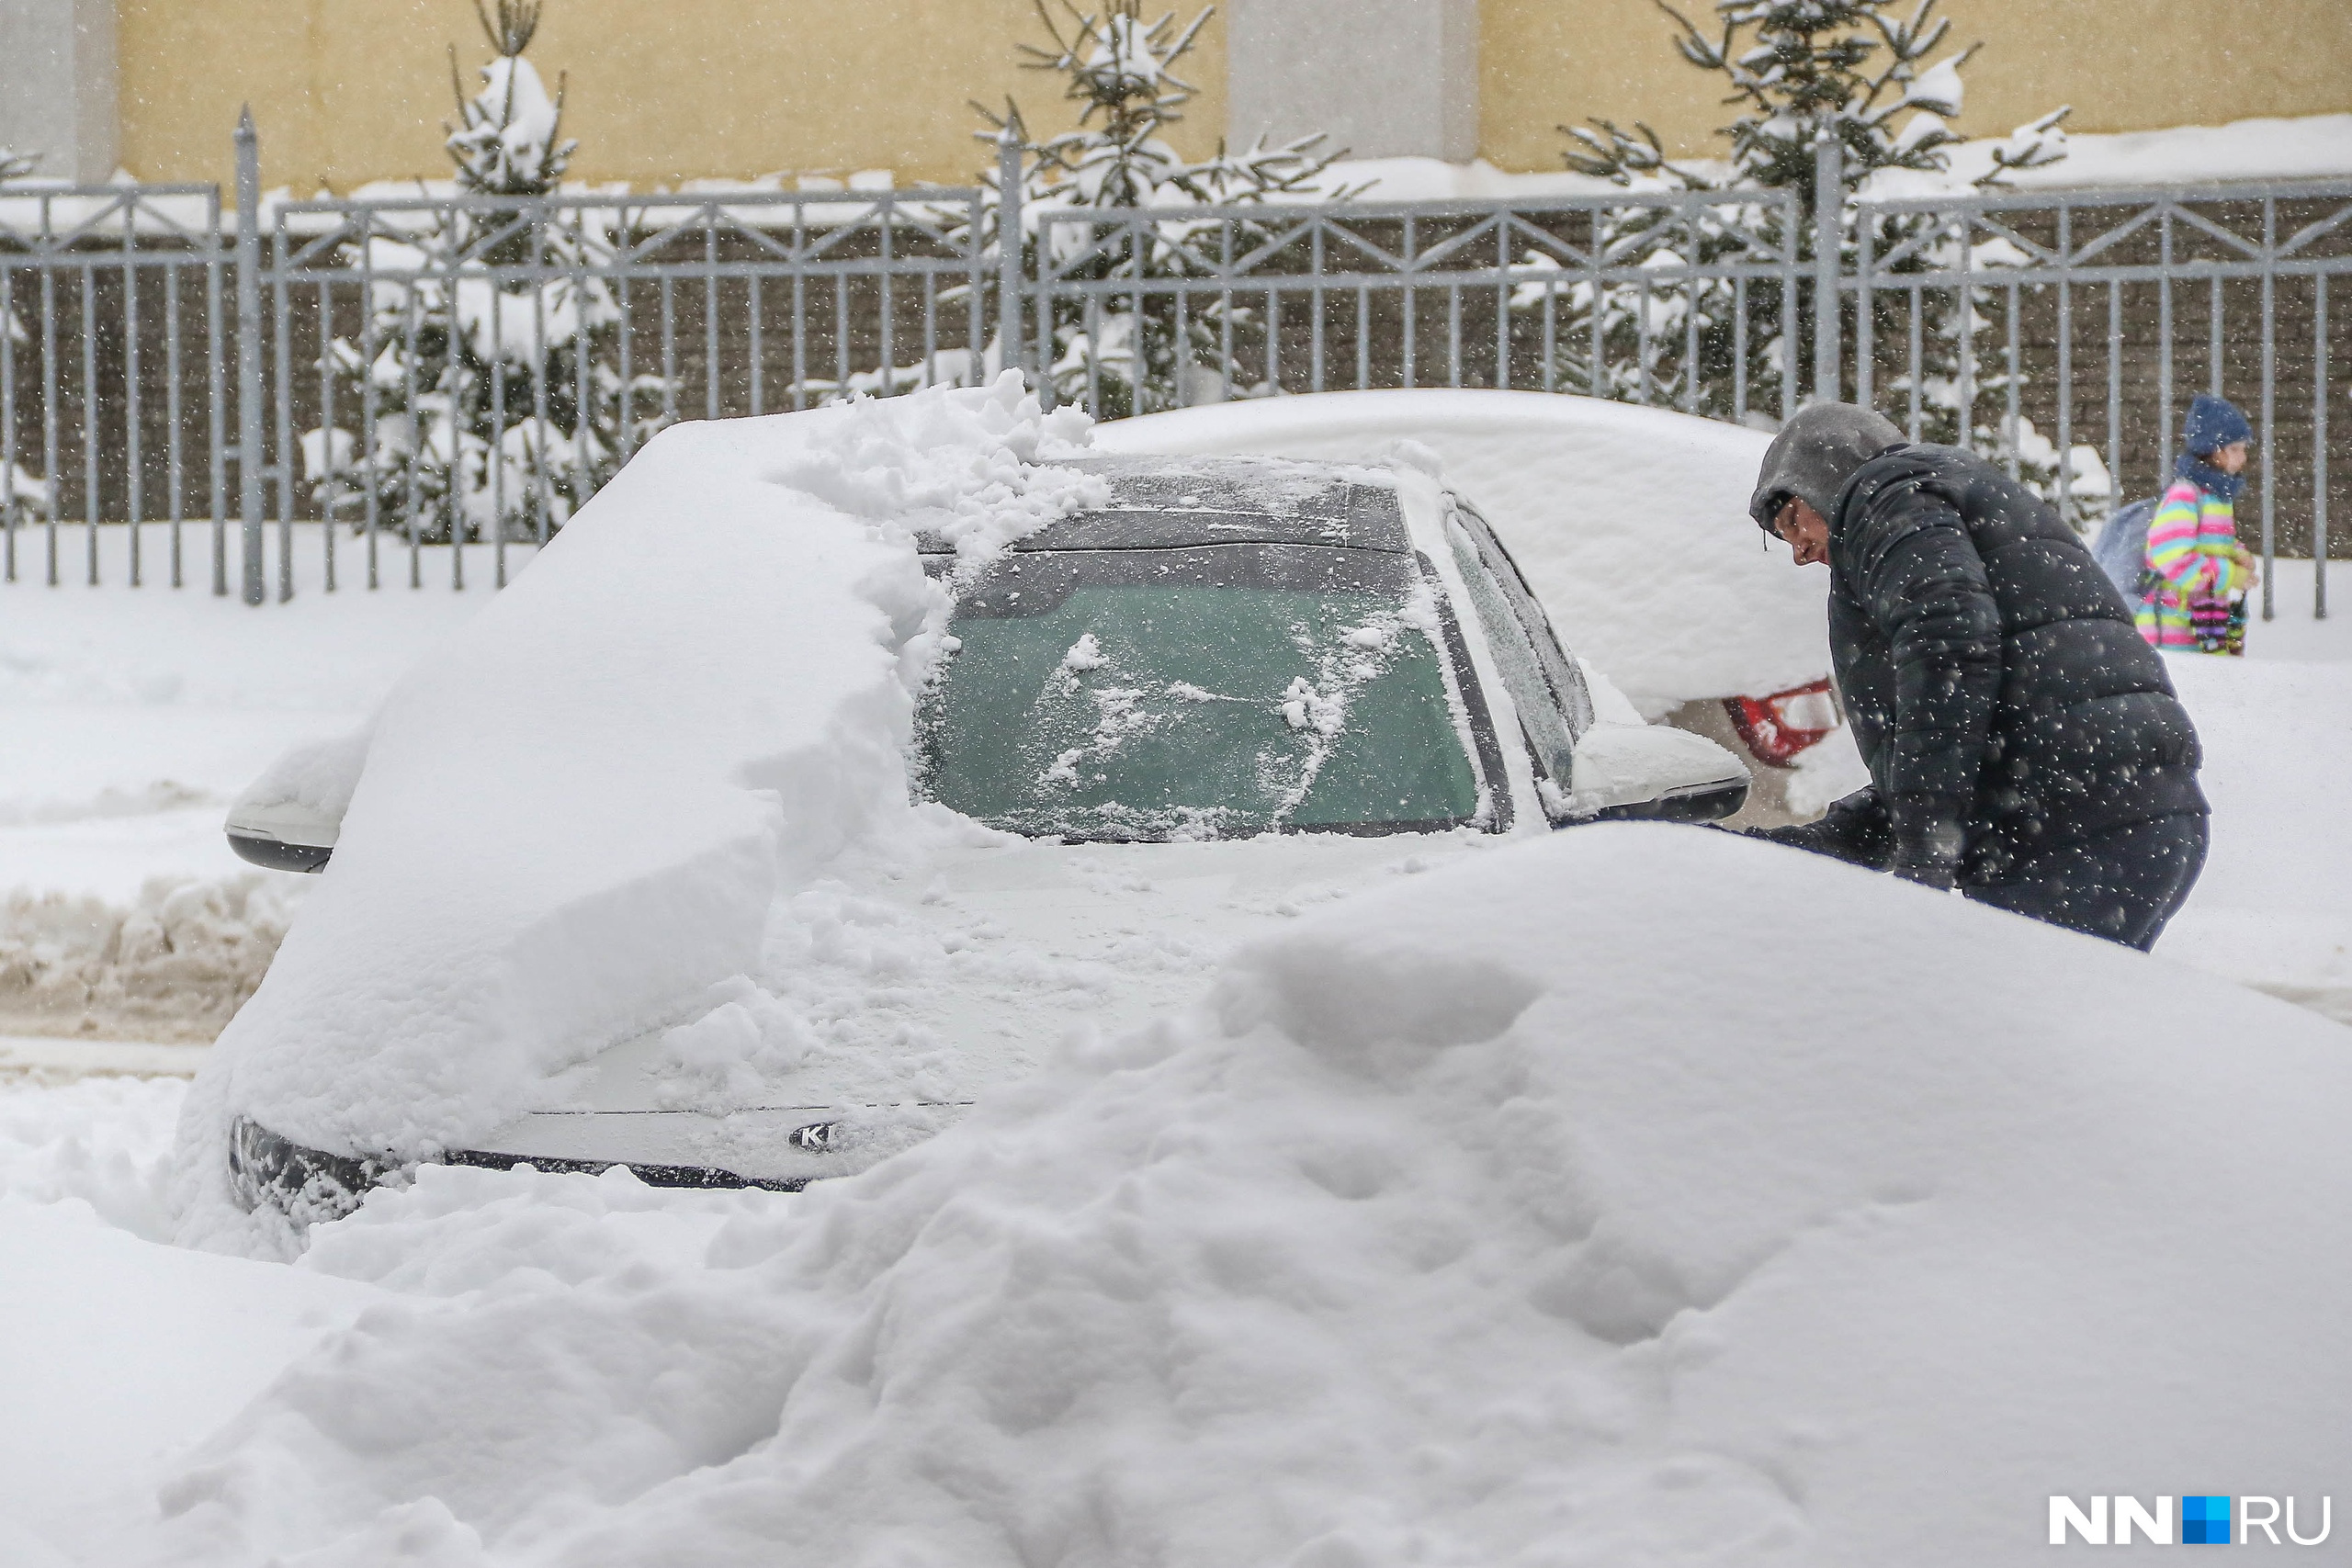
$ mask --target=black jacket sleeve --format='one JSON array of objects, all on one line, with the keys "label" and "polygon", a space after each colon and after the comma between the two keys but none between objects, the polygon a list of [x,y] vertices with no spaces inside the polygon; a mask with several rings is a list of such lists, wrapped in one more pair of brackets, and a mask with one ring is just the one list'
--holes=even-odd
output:
[{"label": "black jacket sleeve", "polygon": [[1881,779],[1893,838],[1891,867],[1899,872],[1951,869],[1964,849],[1963,824],[1973,805],[2002,671],[2001,617],[1984,568],[1952,497],[1930,476],[1912,476],[1889,483],[1849,516],[1852,581],[1862,607],[1887,637],[1895,671],[1895,712],[1886,742],[1888,765]]}]

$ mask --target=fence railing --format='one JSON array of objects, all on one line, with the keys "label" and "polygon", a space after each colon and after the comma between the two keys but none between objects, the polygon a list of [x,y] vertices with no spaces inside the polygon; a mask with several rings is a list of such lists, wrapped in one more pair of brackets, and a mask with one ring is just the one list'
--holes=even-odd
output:
[{"label": "fence railing", "polygon": [[[2331,308],[2331,282],[2352,271],[2352,182],[2136,191],[1997,193],[1805,206],[1789,191],[1633,191],[1525,200],[1274,205],[1113,211],[1023,204],[1019,148],[1003,144],[996,188],[491,198],[439,195],[262,204],[255,138],[241,126],[233,224],[213,186],[0,188],[0,509],[7,578],[99,581],[103,531],[128,525],[130,581],[201,581],[254,603],[293,592],[297,548],[314,548],[322,586],[505,579],[650,433],[674,419],[776,412],[854,390],[887,394],[1021,367],[1044,396],[1112,417],[1213,400],[1351,388],[1482,387],[1592,393],[1734,421],[1779,420],[1808,397],[1845,396],[1882,406],[1917,438],[1966,440],[2085,515],[2158,487],[2187,389],[2222,390],[2257,415],[2253,494],[2266,558],[2303,550],[2318,559],[2315,612],[2324,614],[2330,525],[2352,525],[2352,463],[2328,460],[2352,311]],[[205,527],[205,572],[183,537]]]},{"label": "fence railing", "polygon": [[[1727,407],[1702,408],[1703,302],[1719,299],[1741,367],[1751,360],[1746,335],[1759,303],[1795,299],[1807,276],[1796,249],[1797,204],[1787,192],[1679,193],[1504,203],[1261,206],[1172,215],[1148,211],[1054,210],[1035,222],[1026,364],[1042,368],[1056,392],[1097,412],[1147,412],[1154,403],[1343,388],[1469,386],[1590,391],[1741,419],[1754,409],[1784,417],[1798,398],[1796,343],[1784,337],[1771,355],[1771,388],[1736,376]],[[1634,344],[1622,387],[1612,378],[1616,329],[1629,328]],[[1622,295],[1622,316],[1604,307]]]},{"label": "fence railing", "polygon": [[[269,295],[256,319],[238,327],[243,391],[269,414],[282,594],[289,592],[290,525],[299,514],[346,521],[358,537],[368,587],[380,585],[385,544],[403,553],[410,585],[422,582],[427,548],[445,545],[451,584],[463,587],[469,542],[488,547],[495,583],[506,581],[510,545],[539,545],[653,433],[671,421],[797,410],[836,392],[905,390],[910,378],[890,373],[901,357],[953,379],[984,345],[984,261],[965,235],[978,227],[978,192],[939,195],[749,195],[691,200],[616,197],[292,202],[277,209],[259,276]],[[327,530],[324,584],[335,587],[334,529]]]},{"label": "fence railing", "polygon": [[[188,578],[183,525],[194,518],[210,521],[214,588],[224,585],[226,354],[222,286],[229,268],[216,186],[0,186],[0,576],[20,576],[23,525],[40,519],[45,581],[62,581],[66,566],[59,522],[76,500],[88,524],[83,570],[97,581],[99,497],[110,498],[113,516],[160,517],[165,527],[167,581],[177,588]],[[130,580],[141,584],[153,574],[137,530],[128,557]]]},{"label": "fence railing", "polygon": [[[2075,484],[2077,436],[2090,434],[2115,502],[2164,488],[2180,413],[2190,394],[2205,390],[2248,403],[2257,437],[2253,468],[2264,559],[2275,558],[2283,522],[2291,515],[2315,564],[2315,613],[2324,614],[2331,493],[2329,397],[2343,392],[2348,321],[2329,308],[2332,280],[2352,278],[2352,183],[2340,181],[2129,191],[2019,193],[1857,203],[1849,216],[1855,263],[1838,281],[1844,307],[1830,321],[1850,324],[1854,340],[1842,389],[1864,403],[1895,391],[1892,414],[1917,438],[1931,393],[1920,324],[1933,295],[1973,300],[1984,323],[1956,342],[1954,401],[1973,410],[1990,391],[2012,472],[2027,455],[2017,434],[2030,420],[2049,430],[2062,491]],[[2267,570],[2261,592],[2266,618],[2273,612],[2275,585]]]}]

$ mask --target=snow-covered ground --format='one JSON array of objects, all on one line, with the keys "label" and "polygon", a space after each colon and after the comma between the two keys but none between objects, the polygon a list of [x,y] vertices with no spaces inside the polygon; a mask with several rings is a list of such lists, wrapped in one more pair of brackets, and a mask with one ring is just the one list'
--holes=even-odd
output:
[{"label": "snow-covered ground", "polygon": [[[359,724],[402,669],[493,596],[487,587],[322,591],[322,546],[315,525],[296,529],[296,597],[254,608],[202,590],[153,586],[165,530],[145,528],[151,586],[129,587],[130,529],[99,530],[101,586],[40,584],[35,534],[20,538],[20,579],[0,593],[0,1034],[209,1041],[256,982],[307,883],[300,877],[255,870],[229,851],[220,827],[226,805],[288,744]],[[85,537],[77,528],[64,538],[70,571],[81,570]]]},{"label": "snow-covered ground", "polygon": [[411,1564],[1294,1562],[2009,1563],[2041,1549],[2047,1494],[2167,1489],[2216,1469],[2312,1506],[2333,1486],[2352,1365],[2330,1349],[2352,1270],[2352,1034],[2309,1013],[2167,964],[1779,849],[1686,829],[1597,827],[1471,859],[1307,919],[1229,958],[1196,1009],[1125,1039],[1083,1043],[968,1122],[860,1178],[796,1196],[662,1194],[629,1179],[439,1169],[325,1227],[293,1268],[180,1252],[152,1242],[168,1086],[111,1083],[0,1099],[0,1226],[14,1269],[0,1297],[12,1421],[0,1489],[11,1562]]},{"label": "snow-covered ground", "polygon": [[[2145,957],[1797,853],[1690,829],[1601,826],[1399,863],[1385,889],[1328,908],[1275,906],[1238,946],[1194,953],[1192,1003],[1134,1032],[1069,1030],[1037,1077],[870,1173],[794,1195],[656,1192],[632,1179],[435,1168],[311,1235],[292,1266],[182,1249],[173,1129],[204,1128],[173,1078],[0,1085],[0,1562],[237,1564],[964,1563],[2005,1562],[2041,1550],[2049,1493],[2160,1492],[2213,1469],[2310,1503],[2332,1485],[2352,1366],[2328,1348],[2352,1274],[2352,1035],[2344,1029],[2352,842],[2337,805],[2352,758],[2352,634],[2307,621],[2308,568],[2280,566],[2281,621],[2256,626],[2249,660],[2174,665],[2205,737],[2217,836],[2205,882],[2158,953]],[[0,587],[0,720],[56,746],[54,761],[12,750],[2,799],[33,806],[0,832],[0,883],[85,900],[103,963],[167,964],[176,930],[250,957],[300,884],[243,870],[219,843],[220,806],[286,742],[359,723],[398,671],[459,630],[488,595],[354,592],[252,611],[191,594]],[[856,595],[873,667],[823,673],[860,787],[888,785],[888,670],[921,644],[910,564],[844,524],[820,576]],[[473,765],[429,741],[433,701],[494,719],[465,654],[559,628],[528,589],[402,688],[401,769]],[[790,853],[773,858],[769,926],[904,987],[884,910],[814,885]],[[973,462],[901,470],[889,501],[1027,502],[1000,460],[1021,412],[974,405]],[[762,476],[860,518],[876,504],[857,464],[907,436],[878,418]],[[719,794],[628,851],[695,920],[690,862],[739,828]],[[678,731],[695,776],[761,761],[778,738],[644,709],[628,737]],[[535,855],[525,792],[474,803],[452,843]],[[151,870],[249,911],[132,918]],[[682,516],[679,548],[758,552],[761,541]],[[886,818],[845,785],[828,819],[851,844]],[[713,635],[768,636],[718,581]],[[422,787],[370,807],[429,829]],[[672,562],[647,589],[675,597],[694,575]],[[657,785],[665,758],[613,764]]]}]

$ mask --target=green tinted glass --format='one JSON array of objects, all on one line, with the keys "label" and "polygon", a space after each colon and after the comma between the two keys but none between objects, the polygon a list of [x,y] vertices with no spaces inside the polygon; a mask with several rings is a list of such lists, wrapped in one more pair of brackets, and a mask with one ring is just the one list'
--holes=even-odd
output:
[{"label": "green tinted glass", "polygon": [[[1239,837],[1284,827],[1387,830],[1462,822],[1476,813],[1479,791],[1450,705],[1426,589],[1128,581],[1045,584],[1037,558],[1030,558],[1033,602],[1055,602],[1042,614],[959,614],[952,630],[960,641],[926,698],[921,728],[925,794],[959,811],[1023,835],[1125,839]],[[1119,576],[1136,578],[1137,552],[1119,552]]]}]

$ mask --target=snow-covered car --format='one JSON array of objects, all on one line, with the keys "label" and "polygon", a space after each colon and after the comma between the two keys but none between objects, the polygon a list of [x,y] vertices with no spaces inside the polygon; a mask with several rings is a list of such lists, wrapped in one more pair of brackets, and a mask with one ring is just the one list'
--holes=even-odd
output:
[{"label": "snow-covered car", "polygon": [[[640,956],[611,925],[654,931],[743,869],[693,871],[681,851],[571,899],[559,923],[608,950],[551,953],[528,920],[477,921],[464,962],[510,987],[513,966],[543,964],[556,1020],[479,1017],[496,1008],[458,983],[402,976],[531,859],[488,841],[435,884],[370,818],[404,772],[386,750],[432,751],[432,773],[476,766],[469,722],[397,690],[369,739],[289,756],[231,814],[233,843],[262,863],[327,868],[332,913],[310,909],[229,1038],[229,1076],[205,1108],[236,1198],[300,1217],[338,1212],[374,1181],[424,1161],[594,1170],[621,1163],[662,1183],[792,1187],[850,1173],[948,1122],[986,1089],[1021,1076],[1071,1026],[1115,1033],[1184,998],[1233,942],[1300,908],[1460,852],[1560,826],[1611,818],[1711,820],[1737,809],[1748,774],[1722,747],[1645,722],[1559,635],[1478,511],[1412,466],[1068,454],[1023,468],[1076,498],[1061,513],[989,554],[958,522],[885,496],[859,540],[897,597],[891,674],[855,704],[831,706],[824,671],[858,665],[879,638],[868,626],[801,636],[796,665],[741,669],[724,632],[733,612],[652,595],[662,607],[620,611],[614,635],[640,638],[718,692],[764,684],[763,696],[820,739],[787,764],[731,764],[738,784],[811,841],[770,853],[767,917],[751,935],[715,938],[698,986],[684,946],[697,914],[662,945],[666,973],[599,1007],[560,992],[611,987]],[[591,592],[566,604],[567,572],[627,577],[614,539],[657,540],[654,491],[690,484],[715,437],[685,430],[650,447],[476,626],[494,625],[512,599],[539,626],[582,637],[601,607]],[[788,523],[754,558],[706,562],[738,590],[824,577],[838,540],[811,525],[797,561]],[[560,815],[570,738],[511,747],[482,789],[532,771]],[[610,827],[553,832],[519,812],[513,831],[547,834],[571,874],[628,859]],[[398,882],[415,937],[366,951],[372,924],[359,883]],[[386,1009],[390,1050],[339,1016],[313,1053],[304,1024],[412,987],[438,992]],[[745,468],[807,429],[754,420],[722,433]],[[444,660],[486,677],[497,660],[479,649]],[[899,800],[862,797],[843,779],[873,777]],[[313,914],[349,940],[306,941]],[[504,970],[473,950],[513,942]],[[469,1066],[460,1035],[482,1040],[484,1063]],[[628,727],[628,716],[595,708],[587,722]],[[911,722],[894,729],[886,707],[903,702]]]},{"label": "snow-covered car", "polygon": [[1722,421],[1567,394],[1467,389],[1332,392],[1180,409],[1106,424],[1095,434],[1100,450],[1172,455],[1261,454],[1348,462],[1381,459],[1408,443],[1439,465],[1446,487],[1484,512],[1517,559],[1536,596],[1646,717],[1693,729],[1739,750],[1758,767],[1747,821],[1803,818],[1860,782],[1859,761],[1838,731],[1824,627],[1826,572],[1792,570],[1785,546],[1759,539],[1744,509],[1770,435]]}]

